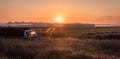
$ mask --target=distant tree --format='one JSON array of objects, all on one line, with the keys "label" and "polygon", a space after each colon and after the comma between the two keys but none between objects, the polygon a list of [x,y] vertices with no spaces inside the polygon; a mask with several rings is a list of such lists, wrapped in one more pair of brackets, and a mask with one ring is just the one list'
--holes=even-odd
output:
[{"label": "distant tree", "polygon": [[12,22],[8,22],[8,24],[12,24]]},{"label": "distant tree", "polygon": [[20,22],[15,22],[13,23],[18,24]]}]

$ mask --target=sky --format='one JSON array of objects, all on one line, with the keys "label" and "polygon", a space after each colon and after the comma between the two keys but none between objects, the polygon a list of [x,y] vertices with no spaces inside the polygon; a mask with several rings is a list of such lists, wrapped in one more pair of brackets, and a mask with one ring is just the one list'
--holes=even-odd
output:
[{"label": "sky", "polygon": [[10,21],[23,22],[41,22],[50,23],[54,23],[56,22],[56,18],[61,18],[62,22],[65,23],[82,23],[99,24],[119,24],[120,22],[120,0],[0,0],[0,23],[5,23]]}]

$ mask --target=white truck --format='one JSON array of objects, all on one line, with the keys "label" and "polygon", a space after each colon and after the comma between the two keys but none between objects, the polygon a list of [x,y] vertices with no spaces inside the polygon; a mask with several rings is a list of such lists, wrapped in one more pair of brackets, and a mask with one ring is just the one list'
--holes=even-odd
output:
[{"label": "white truck", "polygon": [[30,39],[34,38],[38,36],[36,32],[33,30],[32,30],[29,28],[15,27],[0,27],[0,37],[22,37],[26,39]]}]

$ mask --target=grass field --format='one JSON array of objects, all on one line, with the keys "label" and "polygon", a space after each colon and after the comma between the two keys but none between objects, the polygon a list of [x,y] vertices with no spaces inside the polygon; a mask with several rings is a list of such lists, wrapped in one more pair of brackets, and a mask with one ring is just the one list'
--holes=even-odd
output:
[{"label": "grass field", "polygon": [[89,28],[64,28],[60,27],[62,28],[31,28],[33,29],[37,32],[39,36],[38,37],[31,40],[25,40],[22,38],[9,38],[1,37],[0,40],[0,59],[120,59],[120,28],[116,27],[111,27],[107,28],[103,27]]}]

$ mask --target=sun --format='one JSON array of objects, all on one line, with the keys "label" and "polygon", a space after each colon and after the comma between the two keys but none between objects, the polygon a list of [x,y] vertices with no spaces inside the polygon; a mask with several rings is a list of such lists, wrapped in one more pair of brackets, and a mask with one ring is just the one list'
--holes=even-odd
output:
[{"label": "sun", "polygon": [[59,23],[63,23],[63,19],[61,17],[57,17],[59,18],[56,18],[56,22]]}]

